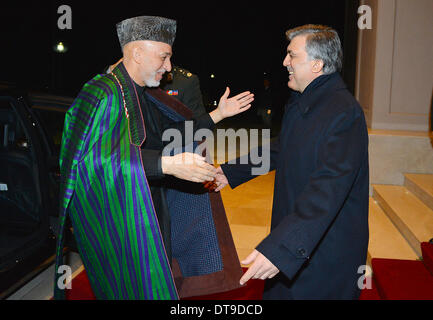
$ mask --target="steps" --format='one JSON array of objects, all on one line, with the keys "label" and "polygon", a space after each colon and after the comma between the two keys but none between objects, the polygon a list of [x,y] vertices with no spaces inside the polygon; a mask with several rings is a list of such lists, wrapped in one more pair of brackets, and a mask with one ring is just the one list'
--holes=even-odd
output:
[{"label": "steps", "polygon": [[433,175],[413,174],[405,174],[404,186],[384,185],[373,185],[373,196],[370,200],[369,220],[370,232],[370,239],[368,252],[369,262],[373,270],[374,294],[363,293],[360,298],[366,300],[379,294],[380,299],[391,300],[400,299],[411,300],[424,299],[433,300],[433,244],[427,242],[433,238]]},{"label": "steps", "polygon": [[368,263],[371,267],[371,258],[376,257],[392,259],[399,259],[416,260],[418,257],[416,253],[378,204],[379,203],[372,198],[370,198],[369,211],[369,232]]},{"label": "steps", "polygon": [[373,197],[379,204],[390,219],[420,258],[422,255],[420,246],[421,242],[428,242],[433,236],[433,210],[426,205],[416,196],[403,186],[373,185]]},{"label": "steps", "polygon": [[423,201],[423,203],[433,210],[433,175],[421,174],[405,174],[405,179],[404,186],[421,200]]}]

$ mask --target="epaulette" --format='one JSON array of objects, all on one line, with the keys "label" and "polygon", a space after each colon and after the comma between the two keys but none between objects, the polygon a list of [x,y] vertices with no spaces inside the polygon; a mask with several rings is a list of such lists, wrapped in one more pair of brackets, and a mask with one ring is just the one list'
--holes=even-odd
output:
[{"label": "epaulette", "polygon": [[184,77],[189,78],[193,75],[191,72],[185,69],[181,68],[174,67],[173,70],[173,71],[183,75]]}]

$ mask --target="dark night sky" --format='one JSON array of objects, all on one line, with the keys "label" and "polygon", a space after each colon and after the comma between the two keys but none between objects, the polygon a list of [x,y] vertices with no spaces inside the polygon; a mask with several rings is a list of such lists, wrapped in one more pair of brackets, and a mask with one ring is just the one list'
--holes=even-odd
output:
[{"label": "dark night sky", "polygon": [[[282,65],[286,50],[285,31],[289,28],[308,23],[326,24],[336,28],[343,41],[344,33],[345,11],[346,0],[308,1],[264,1],[259,4],[255,2],[229,2],[213,1],[194,3],[179,1],[171,3],[160,1],[66,1],[38,1],[15,3],[3,1],[0,6],[1,36],[2,42],[0,79],[19,83],[36,88],[48,86],[73,96],[77,94],[82,85],[96,74],[102,72],[105,66],[114,62],[122,56],[115,29],[116,23],[126,18],[141,15],[160,15],[178,20],[177,36],[173,49],[174,53],[173,60],[174,64],[182,66],[199,75],[204,93],[221,95],[225,85],[229,85],[233,92],[247,89],[254,90],[261,86],[263,71],[270,72],[274,86],[279,90],[286,91],[287,72]],[[62,4],[70,5],[72,9],[72,30],[58,30],[57,25],[58,14],[56,9]],[[54,53],[52,48],[57,41],[63,41],[68,47],[68,52],[61,55]],[[210,79],[210,73],[217,75],[215,79]]]}]

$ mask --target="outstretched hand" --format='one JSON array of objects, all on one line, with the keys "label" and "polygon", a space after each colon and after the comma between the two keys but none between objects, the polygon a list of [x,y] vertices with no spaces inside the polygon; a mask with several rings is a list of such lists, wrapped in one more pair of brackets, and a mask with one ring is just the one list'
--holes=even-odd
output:
[{"label": "outstretched hand", "polygon": [[255,250],[247,257],[241,263],[245,265],[252,264],[249,268],[241,278],[239,283],[242,285],[252,278],[255,279],[259,279],[263,280],[272,278],[279,273],[279,269],[269,260],[262,254],[259,251]]},{"label": "outstretched hand", "polygon": [[217,109],[211,112],[210,115],[215,123],[219,122],[225,118],[233,116],[238,114],[247,110],[251,107],[251,104],[254,100],[254,94],[248,91],[243,92],[235,96],[228,98],[230,91],[229,87],[227,87],[225,93],[221,97]]},{"label": "outstretched hand", "polygon": [[225,118],[230,117],[245,111],[249,109],[254,98],[254,94],[253,94],[248,91],[243,92],[233,97],[229,98],[230,90],[228,86],[225,92],[220,99],[218,106],[219,111],[220,109],[221,115]]}]

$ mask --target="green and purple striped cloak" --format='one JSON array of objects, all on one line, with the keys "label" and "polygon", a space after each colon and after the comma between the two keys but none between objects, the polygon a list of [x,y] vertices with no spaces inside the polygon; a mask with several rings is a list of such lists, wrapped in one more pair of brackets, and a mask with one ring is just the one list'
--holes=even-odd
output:
[{"label": "green and purple striped cloak", "polygon": [[[56,270],[62,264],[63,232],[66,216],[70,216],[80,254],[96,297],[100,299],[177,299],[178,297],[170,267],[165,251],[147,180],[144,171],[139,147],[145,139],[145,132],[141,115],[134,92],[129,92],[124,73],[117,72],[117,74],[99,75],[87,82],[66,114],[60,158],[60,164],[62,180],[60,193],[63,197],[61,201],[60,232],[57,251]],[[62,296],[62,292],[55,283],[55,299]]]},{"label": "green and purple striped cloak", "polygon": [[[208,202],[211,208],[212,224],[217,236],[217,250],[223,266],[210,273],[205,271],[190,275],[183,274],[177,260],[173,258],[171,270],[165,250],[142,161],[140,148],[146,137],[143,118],[133,83],[123,66],[119,65],[111,74],[97,76],[86,83],[66,115],[60,158],[60,164],[62,181],[60,189],[61,199],[60,226],[56,262],[55,299],[64,298],[64,291],[56,285],[60,274],[56,272],[63,263],[63,241],[66,216],[70,217],[81,257],[95,295],[99,299],[177,299],[181,297],[204,295],[238,288],[242,270],[237,256],[220,193],[209,193]],[[155,100],[185,119],[189,119],[192,114],[188,108],[159,89],[148,90]],[[202,236],[213,232],[198,229],[197,235]],[[190,210],[192,203],[185,203],[185,210]],[[186,220],[182,227],[190,229]],[[197,247],[191,246],[192,254]],[[207,250],[214,250],[211,245]]]}]

